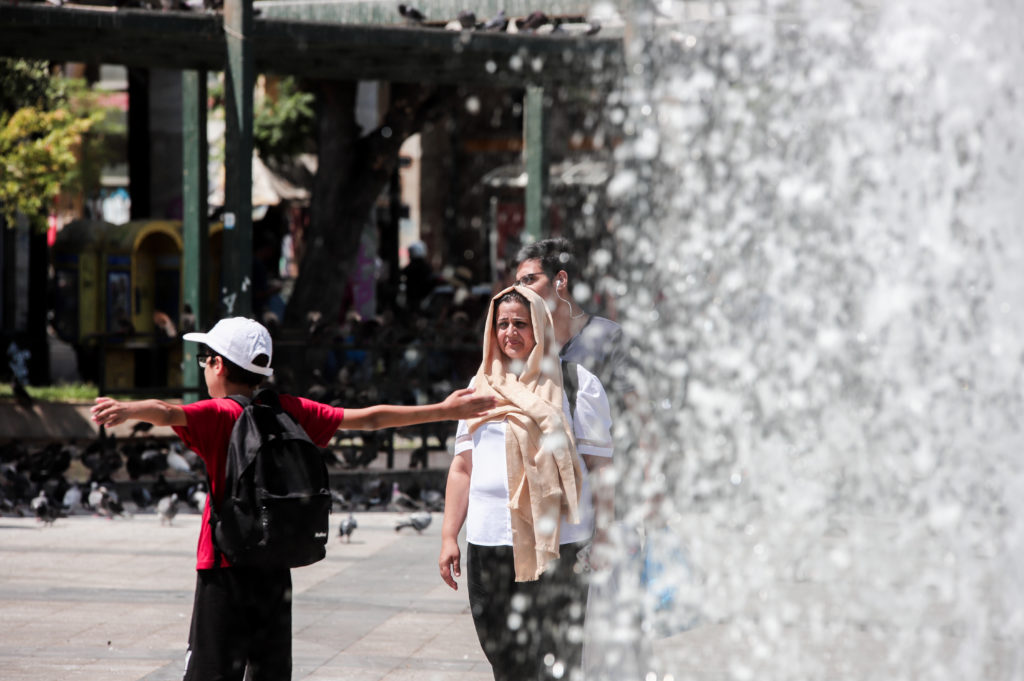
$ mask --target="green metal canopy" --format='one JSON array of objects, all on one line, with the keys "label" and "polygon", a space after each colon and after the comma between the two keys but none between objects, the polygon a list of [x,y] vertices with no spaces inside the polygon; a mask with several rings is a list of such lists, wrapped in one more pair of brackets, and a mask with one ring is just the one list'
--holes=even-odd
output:
[{"label": "green metal canopy", "polygon": [[[376,80],[509,87],[602,81],[616,76],[623,61],[621,40],[599,36],[542,35],[443,30],[432,27],[327,23],[323,20],[276,18],[277,7],[254,19],[247,39],[256,72],[288,74],[304,77],[345,80]],[[136,67],[206,71],[226,69],[225,21],[219,13],[115,9],[101,6],[52,6],[45,4],[0,4],[0,55],[47,60],[121,64]]]}]

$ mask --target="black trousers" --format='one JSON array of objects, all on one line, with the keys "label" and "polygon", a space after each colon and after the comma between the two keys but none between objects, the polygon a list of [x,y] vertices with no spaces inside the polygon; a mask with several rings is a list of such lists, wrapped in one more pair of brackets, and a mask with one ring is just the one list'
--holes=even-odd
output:
[{"label": "black trousers", "polygon": [[470,605],[479,640],[497,681],[528,681],[548,679],[570,680],[580,675],[588,582],[577,566],[577,553],[585,544],[562,544],[559,557],[537,581],[515,582],[512,547],[468,545],[467,578]]},{"label": "black trousers", "polygon": [[292,658],[291,649],[291,612],[292,590],[289,569],[264,570],[231,567],[198,571],[184,681],[241,681],[248,664],[252,681],[288,681],[291,677]]}]

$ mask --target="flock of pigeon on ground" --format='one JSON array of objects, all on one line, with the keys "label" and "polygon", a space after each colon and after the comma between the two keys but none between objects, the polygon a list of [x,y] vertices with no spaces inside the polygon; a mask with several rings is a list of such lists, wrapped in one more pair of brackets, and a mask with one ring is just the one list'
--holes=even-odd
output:
[{"label": "flock of pigeon on ground", "polygon": [[[529,34],[596,35],[602,27],[599,22],[578,16],[555,17],[536,10],[525,17],[508,17],[503,9],[489,20],[478,20],[474,12],[465,10],[458,13],[457,18],[450,20],[437,20],[411,5],[400,3],[396,8],[407,26],[453,30],[473,30]],[[167,11],[197,11],[218,12],[223,10],[224,0],[110,0],[109,4],[119,8],[134,8]],[[47,4],[59,7],[73,4],[75,0],[43,0]],[[260,15],[260,10],[256,7],[253,14]],[[96,0],[88,4],[97,4]]]},{"label": "flock of pigeon on ground", "polygon": [[[156,512],[162,525],[171,525],[180,509],[200,514],[206,503],[208,487],[204,464],[197,455],[179,442],[145,436],[151,426],[140,422],[127,437],[119,439],[101,430],[97,438],[87,443],[57,441],[31,448],[15,440],[0,444],[0,515],[19,516],[33,515],[46,527],[59,519],[80,514],[90,514],[111,518],[131,518],[135,512]],[[396,531],[408,528],[421,532],[431,524],[431,512],[444,510],[443,492],[426,489],[403,491],[396,480],[389,489],[381,477],[369,476],[361,487],[331,491],[337,509],[350,511],[340,524],[338,535],[349,542],[357,524],[353,510],[382,510],[403,512],[395,526]],[[323,450],[330,466],[339,462],[330,448]],[[117,489],[130,489],[129,498],[122,500]]]}]

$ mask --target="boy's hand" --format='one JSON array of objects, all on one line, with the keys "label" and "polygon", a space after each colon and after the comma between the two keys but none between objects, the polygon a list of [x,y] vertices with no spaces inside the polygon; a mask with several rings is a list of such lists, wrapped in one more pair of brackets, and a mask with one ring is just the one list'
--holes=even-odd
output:
[{"label": "boy's hand", "polygon": [[443,402],[442,406],[450,419],[459,420],[482,416],[488,411],[496,406],[496,399],[492,396],[474,396],[472,387],[453,391]]},{"label": "boy's hand", "polygon": [[99,397],[95,399],[96,404],[91,409],[92,417],[93,421],[104,426],[116,426],[126,421],[129,417],[124,405],[116,400],[108,397]]}]

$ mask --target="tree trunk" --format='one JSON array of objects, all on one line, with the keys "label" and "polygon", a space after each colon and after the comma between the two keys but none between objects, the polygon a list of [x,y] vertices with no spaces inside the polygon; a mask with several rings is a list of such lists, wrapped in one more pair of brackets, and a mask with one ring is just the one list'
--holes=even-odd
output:
[{"label": "tree trunk", "polygon": [[305,237],[305,253],[299,267],[299,274],[285,314],[285,327],[306,327],[312,313],[319,313],[322,324],[332,324],[338,320],[346,286],[357,256],[362,230],[371,216],[373,206],[398,166],[400,148],[405,139],[419,130],[430,117],[443,110],[448,99],[435,88],[415,85],[392,86],[390,107],[380,128],[361,138],[355,118],[356,82],[321,82],[318,92],[317,138],[319,153],[319,164],[312,194],[310,222]]}]

